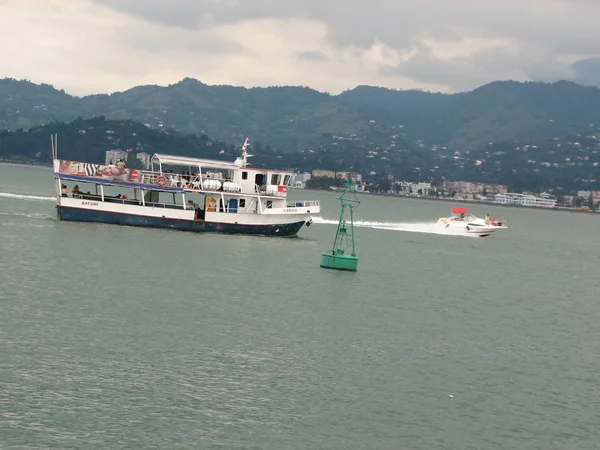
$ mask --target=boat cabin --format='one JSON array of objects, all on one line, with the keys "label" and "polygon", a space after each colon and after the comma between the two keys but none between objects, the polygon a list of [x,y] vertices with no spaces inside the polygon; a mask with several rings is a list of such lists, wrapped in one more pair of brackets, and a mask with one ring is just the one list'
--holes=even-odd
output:
[{"label": "boat cabin", "polygon": [[278,197],[286,197],[288,188],[292,177],[292,171],[286,170],[273,170],[245,167],[240,157],[234,163],[195,158],[191,158],[160,154],[156,154],[151,158],[152,171],[142,171],[142,184],[156,184],[174,187],[182,187],[187,190],[227,192]]}]

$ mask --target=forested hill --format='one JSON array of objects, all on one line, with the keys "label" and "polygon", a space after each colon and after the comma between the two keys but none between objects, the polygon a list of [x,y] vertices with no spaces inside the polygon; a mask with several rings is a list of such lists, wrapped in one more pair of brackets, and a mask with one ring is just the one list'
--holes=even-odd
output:
[{"label": "forested hill", "polygon": [[135,160],[135,155],[140,152],[173,154],[225,160],[233,160],[240,152],[232,146],[220,141],[211,140],[208,136],[185,135],[170,131],[150,129],[140,123],[129,120],[107,120],[102,116],[85,120],[80,118],[70,123],[58,122],[32,128],[28,130],[0,131],[0,158],[20,162],[51,163],[51,150],[50,135],[56,133],[58,136],[59,158],[64,159],[104,164],[106,151],[116,149],[131,151],[131,162]]},{"label": "forested hill", "polygon": [[393,90],[377,87],[361,86],[334,96],[305,87],[286,86],[250,89],[230,86],[210,86],[189,78],[167,87],[141,86],[109,95],[94,95],[78,98],[45,84],[40,85],[12,79],[0,79],[0,129],[23,129],[55,121],[71,121],[79,117],[105,116],[109,119],[137,121],[154,129],[167,129],[187,134],[207,135],[228,142],[237,142],[248,136],[283,152],[306,149],[318,144],[326,135],[348,137],[365,143],[383,134],[398,134],[411,141],[421,141],[428,145],[446,146],[458,151],[480,149],[492,142],[537,140],[578,133],[584,135],[597,132],[600,125],[600,88],[585,87],[566,81],[553,83],[497,81],[468,92],[450,95],[410,90]]},{"label": "forested hill", "polygon": [[[473,150],[458,151],[446,146],[427,145],[421,141],[412,141],[401,135],[399,128],[386,130],[372,123],[371,130],[366,139],[358,139],[352,135],[342,136],[324,135],[315,140],[311,147],[283,152],[251,138],[250,152],[254,155],[250,160],[251,166],[306,171],[317,169],[360,172],[367,181],[384,186],[392,180],[429,181],[436,185],[450,179],[507,184],[512,191],[526,190],[568,193],[578,190],[600,190],[600,134],[575,134],[531,141],[512,140],[490,143]],[[89,119],[77,119],[70,123],[52,123],[27,130],[0,131],[0,160],[33,163],[51,163],[50,134],[58,133],[60,158],[99,163],[104,162],[106,150],[121,149],[130,152],[128,166],[136,163],[136,154],[140,152],[173,154],[232,161],[239,155],[242,139],[224,142],[205,135],[183,134],[165,128],[153,129],[132,120],[108,120],[103,117]]]}]

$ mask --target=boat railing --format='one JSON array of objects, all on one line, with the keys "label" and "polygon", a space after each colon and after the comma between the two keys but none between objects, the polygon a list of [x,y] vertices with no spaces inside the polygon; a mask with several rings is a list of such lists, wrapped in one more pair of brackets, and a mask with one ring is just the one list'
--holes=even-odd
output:
[{"label": "boat railing", "polygon": [[321,202],[317,201],[296,201],[294,202],[287,202],[285,207],[288,208],[311,207],[319,207]]},{"label": "boat railing", "polygon": [[180,204],[167,203],[157,202],[144,202],[143,204],[141,200],[110,197],[105,197],[104,201],[111,203],[118,203],[128,205],[142,206],[149,207],[171,209],[184,209],[184,205]]},{"label": "boat railing", "polygon": [[288,186],[278,185],[265,184],[261,185],[256,184],[254,189],[256,194],[275,197],[287,197],[287,190]]},{"label": "boat railing", "polygon": [[195,175],[186,180],[184,179],[187,183],[184,187],[190,190],[221,191],[231,193],[240,193],[242,190],[241,186],[230,178],[220,178],[205,176]]},{"label": "boat railing", "polygon": [[[141,174],[141,180],[140,180],[142,184],[154,184],[161,185],[161,181],[163,186],[172,187],[182,187],[182,181],[184,185],[187,184],[192,176],[165,172],[155,171],[150,171],[144,170]],[[164,181],[159,179],[160,176],[164,177]]]},{"label": "boat railing", "polygon": [[256,206],[257,205],[252,204],[252,205],[245,207],[239,207],[235,208],[228,205],[225,209],[219,209],[218,212],[225,212],[235,214],[235,213],[240,214],[251,214],[259,212]]},{"label": "boat railing", "polygon": [[[223,178],[211,177],[207,175],[200,175],[196,174],[190,175],[186,175],[164,172],[142,171],[141,180],[141,184],[146,184],[170,187],[176,187],[190,190],[219,191],[237,193],[241,192],[241,186],[233,182],[233,179],[227,178]],[[165,178],[160,179],[161,176]]]},{"label": "boat railing", "polygon": [[[242,193],[242,187],[230,178],[222,178],[212,177],[205,175],[185,175],[153,171],[142,171],[140,179],[141,183],[147,185],[157,185],[163,187],[175,187],[182,188],[193,191],[207,191],[231,193]],[[281,186],[275,185],[260,185],[256,184],[254,189],[255,193],[261,195],[275,197],[287,197],[287,185],[286,189],[280,190]],[[161,176],[165,178],[160,179]]]},{"label": "boat railing", "polygon": [[[85,200],[109,203],[115,203],[127,205],[143,206],[150,207],[172,209],[184,209],[182,204],[167,203],[161,202],[144,202],[140,199],[129,198],[125,197],[114,197],[105,195],[103,201],[101,195],[82,193],[74,193],[70,194],[62,194],[63,197],[70,197]],[[194,209],[191,207],[187,207],[185,209]]]},{"label": "boat railing", "polygon": [[140,182],[143,184],[156,184],[156,178],[162,174],[159,172],[146,171],[142,171],[141,173],[141,177]]},{"label": "boat railing", "polygon": [[[191,177],[189,176],[170,173],[163,172],[147,171],[142,171],[140,183],[146,184],[170,187],[186,187]],[[159,177],[163,177],[162,179]]]}]

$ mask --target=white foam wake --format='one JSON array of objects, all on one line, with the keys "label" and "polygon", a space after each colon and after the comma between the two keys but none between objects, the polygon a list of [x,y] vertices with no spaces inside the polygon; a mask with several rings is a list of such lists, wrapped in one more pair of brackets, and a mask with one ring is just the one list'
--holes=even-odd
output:
[{"label": "white foam wake", "polygon": [[[399,231],[448,235],[474,237],[477,236],[460,230],[447,228],[436,222],[388,222],[366,221],[355,221],[353,226],[385,230],[390,231]],[[338,221],[334,220],[325,219],[321,217],[315,217],[312,223],[319,224],[326,224],[337,225]]]},{"label": "white foam wake", "polygon": [[0,211],[0,216],[15,216],[47,220],[56,220],[56,218],[47,214],[39,213],[30,213],[10,212],[6,212]]},{"label": "white foam wake", "polygon": [[52,201],[56,201],[56,197],[37,196],[29,195],[24,195],[16,194],[12,193],[0,192],[0,197],[9,198],[21,199],[26,200],[33,200]]}]

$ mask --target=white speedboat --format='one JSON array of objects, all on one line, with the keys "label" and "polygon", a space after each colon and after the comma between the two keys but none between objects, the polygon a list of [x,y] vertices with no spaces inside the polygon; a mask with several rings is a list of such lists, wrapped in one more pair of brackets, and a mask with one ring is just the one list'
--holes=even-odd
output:
[{"label": "white speedboat", "polygon": [[488,216],[485,218],[479,218],[468,212],[468,208],[461,207],[457,207],[451,209],[452,216],[438,219],[438,224],[449,230],[463,232],[466,234],[473,234],[482,237],[488,236],[493,232],[499,229],[507,229],[507,224],[499,221]]}]

